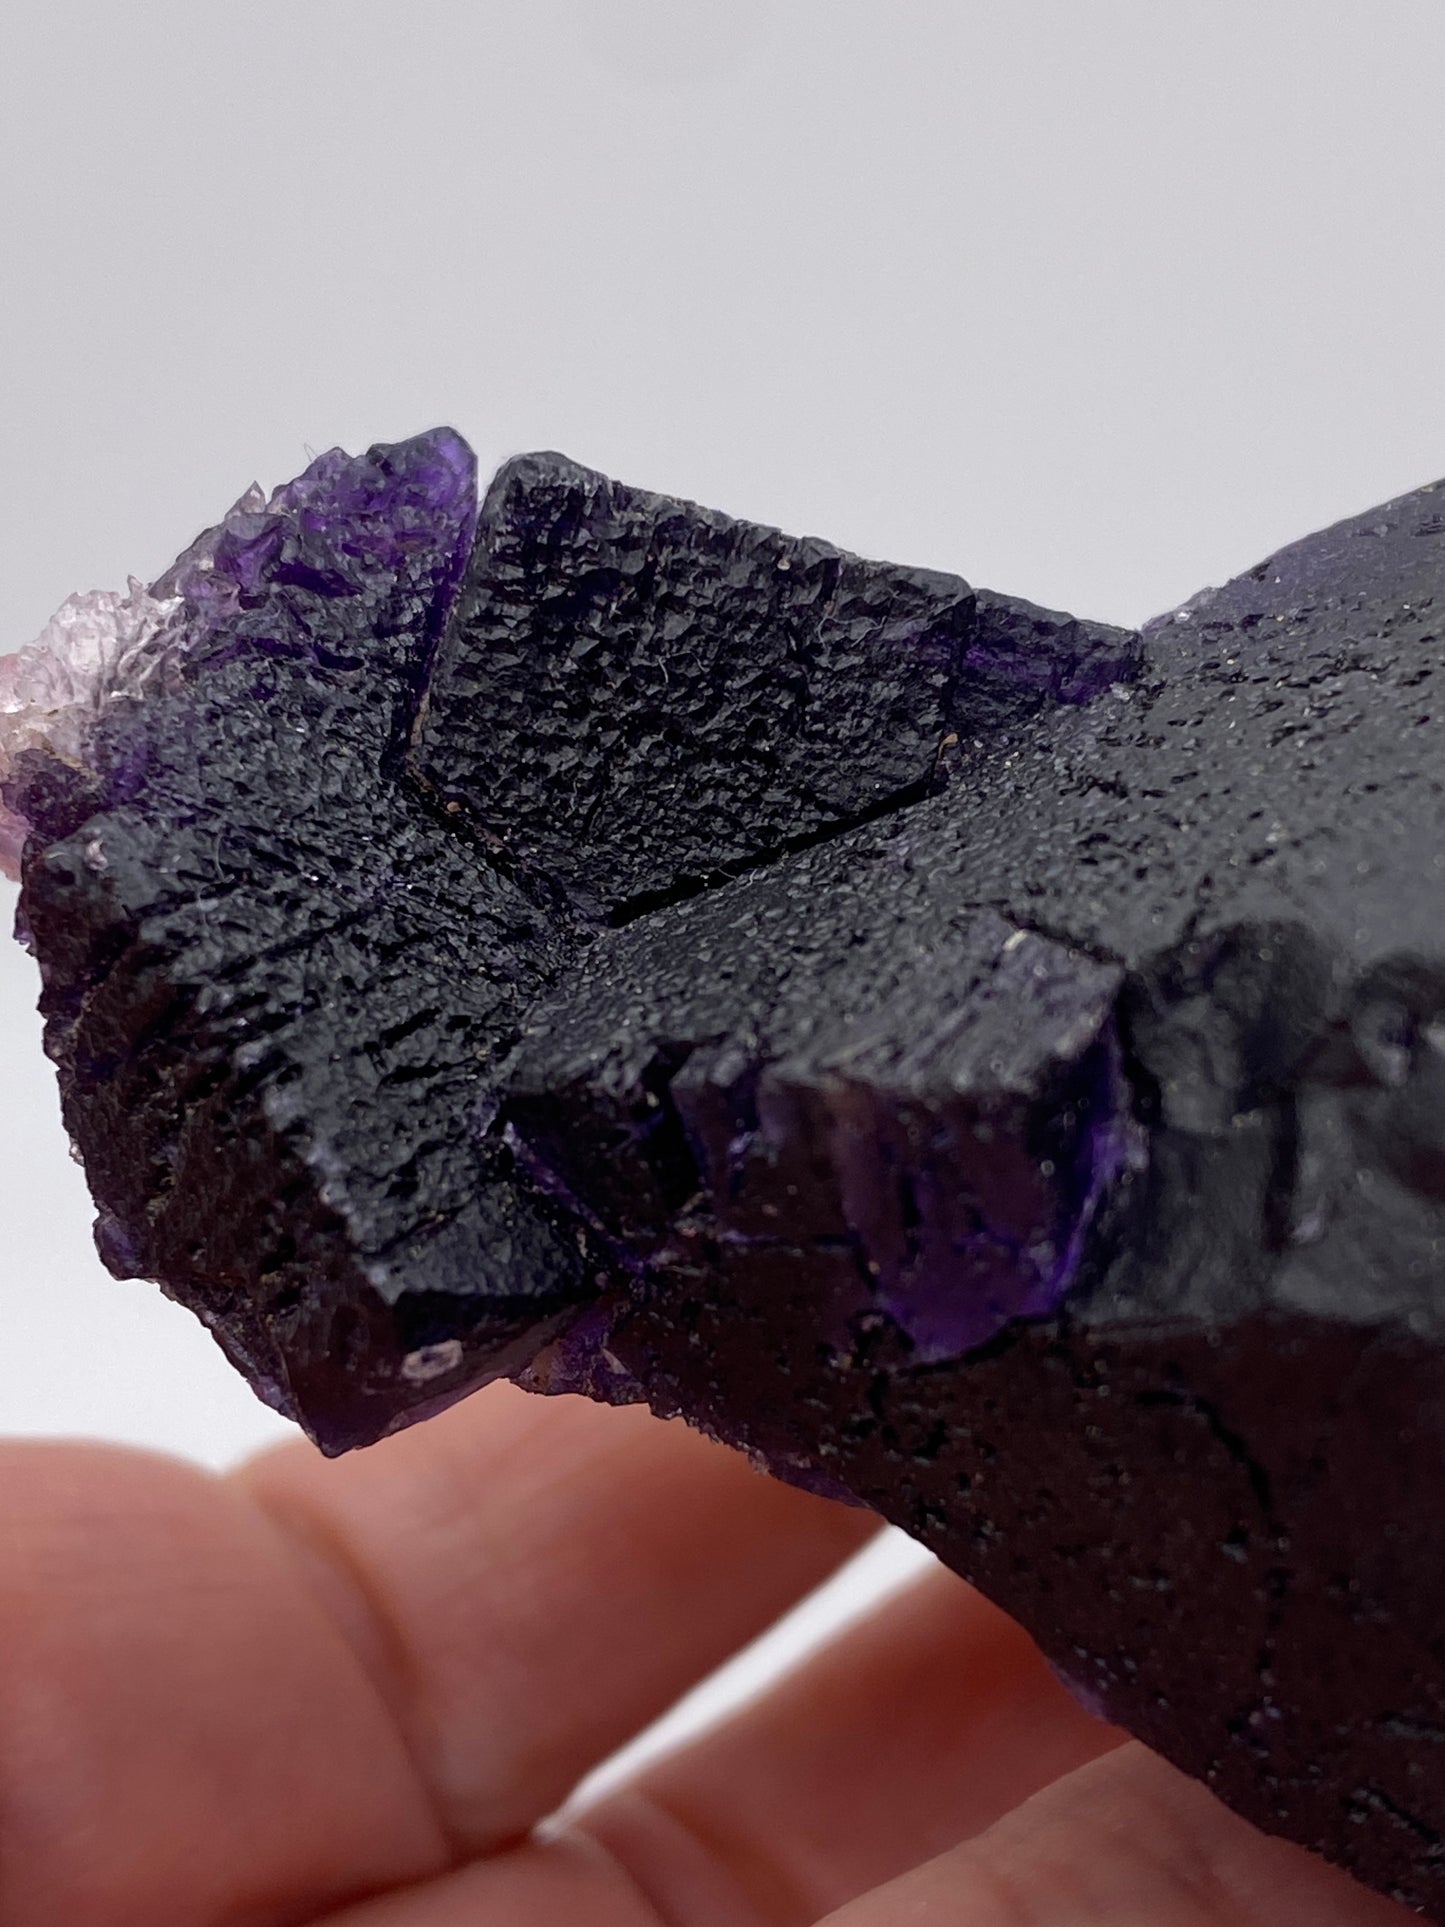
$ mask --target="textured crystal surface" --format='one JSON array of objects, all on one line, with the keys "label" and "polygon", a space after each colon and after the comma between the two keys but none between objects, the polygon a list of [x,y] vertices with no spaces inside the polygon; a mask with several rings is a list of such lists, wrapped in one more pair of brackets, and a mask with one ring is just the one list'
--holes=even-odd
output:
[{"label": "textured crystal surface", "polygon": [[[367,1441],[527,1358],[613,1274],[618,1250],[564,1200],[503,1103],[532,1009],[571,981],[600,932],[651,894],[684,894],[940,788],[960,740],[1132,673],[1138,639],[994,597],[985,616],[966,581],[870,562],[616,483],[552,455],[509,463],[478,513],[471,451],[448,430],[354,458],[332,450],[266,499],[253,488],[154,584],[146,605],[165,609],[164,674],[128,704],[92,704],[65,744],[39,734],[14,758],[7,796],[31,828],[23,913],[43,970],[49,1045],[99,1210],[98,1243],[112,1269],[154,1277],[200,1314],[264,1395],[335,1450]],[[1020,1286],[995,1248],[976,1289],[980,1310],[959,1323],[944,1278],[911,1281],[920,1344],[946,1350],[1058,1296],[1090,1204],[1072,1167],[1004,1211],[1004,1233],[1033,1241]]]},{"label": "textured crystal surface", "polygon": [[1133,638],[999,597],[982,598],[960,577],[863,561],[834,548],[615,482],[557,455],[536,455],[507,463],[490,488],[466,579],[435,661],[409,750],[413,772],[508,857],[558,880],[578,908],[623,915],[928,792],[960,731],[986,731],[1048,701],[1081,701],[1132,669]]},{"label": "textured crystal surface", "polygon": [[1318,1847],[1385,1890],[1445,1909],[1445,1664],[1437,1542],[1445,1386],[1445,806],[1439,751],[1445,487],[1426,489],[1309,539],[1134,634],[647,494],[545,454],[507,464],[478,510],[466,444],[445,430],[353,459],[334,451],[267,500],[249,495],[146,593],[166,613],[136,659],[165,661],[116,702],[29,659],[7,754],[6,805],[27,824],[21,913],[41,963],[48,1038],[113,1269],[154,1277],[199,1312],[259,1390],[339,1451],[434,1410],[492,1375],[683,1414],[791,1480],[877,1507],[1020,1617],[1074,1688],[1263,1825]]},{"label": "textured crystal surface", "polygon": [[514,1072],[505,1115],[525,1156],[657,1279],[714,1251],[734,1266],[817,1264],[835,1277],[818,1312],[818,1337],[847,1357],[860,1330],[884,1315],[906,1338],[915,1363],[958,1357],[1016,1317],[1053,1311],[1075,1277],[1089,1224],[1133,1146],[1113,1018],[1122,972],[1013,926],[992,911],[961,919],[945,899],[925,907],[905,936],[869,915],[870,879],[835,875],[826,894],[800,893],[789,865],[689,902],[662,922],[644,918],[596,949],[529,1023],[528,1041]]}]

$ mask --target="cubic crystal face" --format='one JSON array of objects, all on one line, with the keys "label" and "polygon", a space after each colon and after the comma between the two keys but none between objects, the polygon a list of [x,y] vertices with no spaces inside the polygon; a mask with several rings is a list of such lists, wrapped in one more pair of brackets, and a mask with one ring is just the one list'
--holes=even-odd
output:
[{"label": "cubic crystal face", "polygon": [[434,662],[408,750],[411,770],[497,851],[556,880],[576,907],[595,915],[640,908],[928,792],[959,730],[988,728],[1049,701],[1079,701],[1133,668],[1133,637],[995,596],[984,601],[960,578],[864,561],[833,548],[612,481],[555,455],[538,455],[507,463],[487,494],[472,559]]},{"label": "cubic crystal face", "polygon": [[795,1481],[877,1507],[1021,1618],[1076,1690],[1253,1817],[1422,1905],[1445,1908],[1445,1662],[1438,1543],[1445,1378],[1445,780],[1439,745],[1445,540],[1439,484],[1306,540],[1134,634],[730,519],[540,454],[507,464],[477,510],[470,451],[446,429],[353,459],[334,450],[269,498],[250,493],[151,587],[70,605],[46,646],[0,666],[0,837],[23,846],[22,922],[41,964],[48,1035],[112,1269],[155,1277],[202,1316],[256,1387],[334,1451],[370,1441],[497,1375],[682,1414]]},{"label": "cubic crystal face", "polygon": [[[1081,699],[1080,664],[1098,680],[1129,671],[1135,639],[997,599],[983,623],[968,583],[857,559],[616,484],[551,455],[509,464],[478,513],[471,451],[447,430],[354,459],[332,450],[268,497],[251,489],[150,588],[67,606],[46,639],[3,672],[18,701],[1,779],[14,822],[31,826],[23,912],[44,973],[49,1048],[60,1066],[67,1115],[99,1206],[98,1245],[112,1269],[155,1277],[202,1316],[260,1391],[334,1451],[369,1440],[525,1359],[596,1294],[616,1255],[544,1187],[517,1177],[517,1138],[502,1116],[507,1078],[530,1008],[570,973],[622,901],[727,875],[799,828],[805,842],[896,797],[935,789],[954,727]],[[1021,663],[1017,622],[1044,627],[1046,674]],[[680,773],[705,763],[714,775],[690,793]]]},{"label": "cubic crystal face", "polygon": [[681,1255],[724,1244],[742,1252],[845,1254],[854,1277],[820,1322],[820,1335],[848,1354],[858,1327],[886,1314],[920,1363],[958,1357],[1017,1317],[1054,1311],[1073,1280],[1091,1219],[1128,1154],[1132,1138],[1112,1016],[1123,973],[984,913],[968,919],[931,905],[907,927],[868,925],[871,877],[838,875],[826,896],[799,893],[785,863],[631,928],[596,948],[551,999],[532,1012],[504,1114],[531,1168],[660,1280]]}]

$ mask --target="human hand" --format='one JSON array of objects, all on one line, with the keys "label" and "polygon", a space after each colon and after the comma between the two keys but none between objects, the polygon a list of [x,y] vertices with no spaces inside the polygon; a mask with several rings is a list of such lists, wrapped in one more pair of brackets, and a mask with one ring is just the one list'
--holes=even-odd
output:
[{"label": "human hand", "polygon": [[853,1552],[876,1522],[775,1483],[678,1424],[495,1386],[419,1429],[341,1463],[290,1444],[219,1480],[164,1459],[95,1447],[12,1442],[0,1449],[0,1927],[798,1927],[1297,1927],[1381,1927],[1415,1918],[1299,1850],[1260,1835],[1171,1768],[1076,1707],[1019,1629],[949,1573],[931,1572],[716,1730],[558,1826],[539,1830],[582,1776]]}]

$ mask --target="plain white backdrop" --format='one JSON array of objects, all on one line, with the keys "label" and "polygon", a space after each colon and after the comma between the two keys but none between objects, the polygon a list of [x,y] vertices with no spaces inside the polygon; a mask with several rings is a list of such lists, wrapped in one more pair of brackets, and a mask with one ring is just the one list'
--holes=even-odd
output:
[{"label": "plain white backdrop", "polygon": [[[523,447],[553,447],[630,480],[1091,615],[1133,622],[1253,563],[1275,545],[1445,472],[1441,321],[1445,306],[1445,11],[1436,0],[983,0],[302,0],[10,0],[0,34],[0,650],[23,644],[70,590],[151,577],[254,478],[271,486],[333,442],[355,448],[451,421],[490,464]],[[110,1281],[92,1254],[84,1181],[69,1160],[34,1015],[34,965],[11,945],[0,962],[0,1432],[89,1434],[160,1445],[216,1465],[281,1432],[190,1320],[146,1285]],[[895,1547],[843,1591],[850,1601],[909,1563]]]}]

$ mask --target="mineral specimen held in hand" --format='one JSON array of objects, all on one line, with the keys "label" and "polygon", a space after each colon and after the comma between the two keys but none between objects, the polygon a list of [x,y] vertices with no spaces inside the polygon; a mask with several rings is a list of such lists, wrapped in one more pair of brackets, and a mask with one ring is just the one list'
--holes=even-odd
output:
[{"label": "mineral specimen held in hand", "polygon": [[1445,488],[1426,489],[1299,544],[1133,635],[646,494],[544,454],[507,464],[477,511],[470,451],[447,430],[352,460],[335,451],[267,500],[253,491],[153,586],[68,604],[36,648],[0,665],[0,855],[23,853],[22,927],[41,963],[48,1037],[112,1269],[155,1277],[202,1316],[259,1390],[333,1451],[364,1443],[497,1375],[684,1414],[793,1480],[875,1505],[1021,1617],[1074,1688],[1254,1818],[1445,1918],[1445,1573],[1437,1550],[1445,1409],[1445,799],[1438,739],[1445,599]]}]

